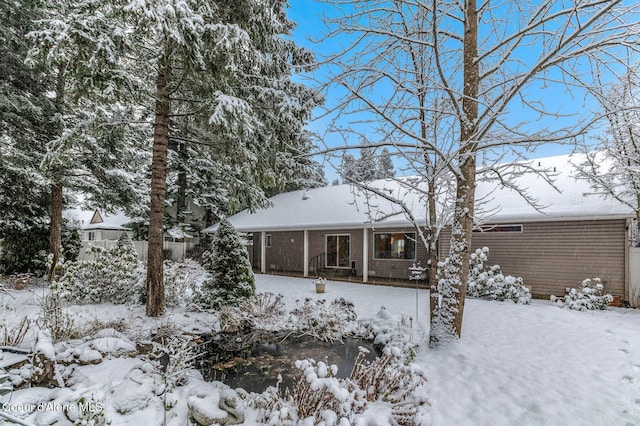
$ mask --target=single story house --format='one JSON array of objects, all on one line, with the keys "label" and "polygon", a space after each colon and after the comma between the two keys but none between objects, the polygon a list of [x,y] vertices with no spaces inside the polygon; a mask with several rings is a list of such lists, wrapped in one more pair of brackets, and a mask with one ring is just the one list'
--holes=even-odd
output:
[{"label": "single story house", "polygon": [[118,240],[123,233],[127,231],[125,226],[133,220],[127,216],[122,214],[107,215],[96,210],[67,209],[63,211],[63,217],[69,221],[70,225],[76,228],[80,232],[82,241]]},{"label": "single story house", "polygon": [[[109,215],[96,210],[67,209],[63,211],[63,217],[69,221],[70,225],[76,228],[81,235],[82,248],[78,260],[88,259],[88,251],[91,246],[97,246],[108,248],[115,246],[121,235],[128,231],[127,225],[135,220],[121,213]],[[186,234],[178,226],[165,231],[163,247],[165,251],[165,259],[180,260],[188,256],[189,251],[196,246],[198,239]],[[148,252],[148,241],[133,240],[139,259],[146,259]]]},{"label": "single story house", "polygon": [[[605,283],[605,291],[635,305],[640,303],[640,262],[633,260],[640,257],[630,245],[629,235],[634,215],[629,207],[595,192],[586,181],[575,178],[575,164],[581,163],[580,156],[566,155],[533,160],[531,167],[549,171],[553,176],[555,189],[537,173],[519,175],[515,181],[535,202],[533,207],[517,190],[500,186],[496,183],[479,181],[476,190],[478,226],[473,236],[473,248],[489,247],[489,265],[499,264],[506,274],[522,277],[535,296],[564,295],[567,288],[578,288],[584,278],[600,277]],[[272,197],[270,207],[253,212],[246,210],[228,218],[237,230],[253,236],[253,267],[263,273],[293,273],[306,276],[342,274],[352,280],[371,282],[386,280],[407,280],[410,275],[409,269],[416,261],[426,265],[427,254],[413,224],[398,206],[387,199],[396,196],[401,198],[417,223],[425,223],[426,204],[424,193],[406,191],[401,180],[375,181],[380,195],[360,191],[350,185],[341,185],[289,192]],[[444,227],[438,243],[440,258],[446,257],[450,243],[451,227]],[[204,232],[215,232],[215,225]]]}]

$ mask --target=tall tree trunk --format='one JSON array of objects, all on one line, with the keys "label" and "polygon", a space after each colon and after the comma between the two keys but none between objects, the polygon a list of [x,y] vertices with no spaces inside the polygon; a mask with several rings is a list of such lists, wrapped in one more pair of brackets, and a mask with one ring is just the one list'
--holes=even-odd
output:
[{"label": "tall tree trunk", "polygon": [[[429,180],[428,185],[428,208],[429,228],[428,230],[429,234],[427,238],[428,244],[429,279],[430,291],[430,328],[432,331],[439,315],[439,297],[437,277],[437,273],[439,258],[436,229],[437,227],[436,195],[434,178]],[[430,333],[430,345],[437,343],[435,338],[434,333]]]},{"label": "tall tree trunk", "polygon": [[454,318],[456,336],[461,337],[464,306],[468,280],[471,249],[475,200],[476,168],[477,128],[478,106],[479,66],[477,61],[478,21],[476,5],[476,0],[465,0],[465,30],[463,52],[464,68],[463,75],[464,83],[462,107],[463,111],[463,118],[461,123],[460,175],[457,179],[456,204],[450,253],[450,258],[455,259],[459,283],[457,295],[458,303]]},{"label": "tall tree trunk", "polygon": [[188,158],[187,147],[185,143],[180,143],[178,146],[178,152],[180,160],[180,166],[177,179],[177,187],[176,221],[181,228],[182,229],[186,219],[185,210],[186,212],[186,195],[187,177],[185,169]]},{"label": "tall tree trunk", "polygon": [[[52,257],[51,269],[49,279],[54,280],[56,272],[56,267],[62,256],[62,221],[63,199],[62,171],[59,166],[55,166],[54,170],[52,170],[51,199],[50,231],[49,234],[49,251]],[[66,65],[59,65],[56,85],[55,98],[56,126],[60,125],[62,116],[64,111],[66,74]],[[62,134],[62,128],[59,128],[57,134]]]},{"label": "tall tree trunk", "polygon": [[49,279],[54,280],[56,272],[56,267],[62,256],[62,246],[61,242],[62,228],[63,192],[63,185],[58,182],[59,178],[59,172],[55,170],[51,191],[52,198],[50,222],[49,243],[49,251],[52,255],[52,264]]},{"label": "tall tree trunk", "polygon": [[171,67],[166,63],[159,69],[156,81],[156,96],[152,165],[151,174],[151,198],[149,222],[148,258],[147,267],[146,294],[146,314],[153,317],[163,315],[165,308],[163,269],[164,215],[165,207],[167,163],[167,155],[169,139],[169,124],[170,102],[169,92],[167,87],[171,77]]},{"label": "tall tree trunk", "polygon": [[477,58],[477,43],[478,23],[476,5],[476,0],[465,0],[465,8],[463,54],[464,69],[463,74],[463,87],[462,114],[460,121],[459,173],[456,179],[456,201],[452,229],[451,245],[449,253],[449,261],[439,282],[442,301],[437,313],[438,317],[431,331],[430,343],[434,344],[441,340],[461,337],[463,316],[468,279],[475,199],[476,165],[478,103],[479,69]]}]

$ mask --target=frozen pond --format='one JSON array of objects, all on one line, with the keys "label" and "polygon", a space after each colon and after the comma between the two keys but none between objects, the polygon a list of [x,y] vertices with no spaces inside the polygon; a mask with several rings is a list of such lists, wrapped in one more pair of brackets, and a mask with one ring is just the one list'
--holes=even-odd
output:
[{"label": "frozen pond", "polygon": [[196,365],[207,381],[221,381],[233,388],[242,388],[250,392],[262,392],[270,386],[275,386],[279,375],[284,379],[279,389],[292,388],[299,373],[295,366],[295,361],[301,359],[311,359],[337,365],[338,369],[336,377],[345,379],[350,374],[359,351],[359,346],[370,350],[367,359],[372,360],[379,354],[370,341],[355,339],[346,339],[342,342],[333,343],[317,341],[310,337],[295,338],[290,337],[283,341],[277,336],[263,334],[250,345],[241,345],[235,350],[229,350],[227,343],[214,340],[204,345],[203,349],[206,353]]}]

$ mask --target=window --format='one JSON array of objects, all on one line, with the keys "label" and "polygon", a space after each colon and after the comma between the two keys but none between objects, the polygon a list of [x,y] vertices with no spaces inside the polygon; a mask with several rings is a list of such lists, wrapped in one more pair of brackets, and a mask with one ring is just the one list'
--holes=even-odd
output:
[{"label": "window", "polygon": [[374,236],[374,259],[390,259],[411,260],[415,260],[416,256],[416,250],[415,245],[416,237],[416,233],[376,233]]},{"label": "window", "polygon": [[473,232],[480,232],[484,233],[489,232],[498,232],[502,233],[507,232],[516,232],[523,233],[523,225],[515,225],[509,224],[507,225],[482,225],[478,227],[474,227]]},{"label": "window", "polygon": [[326,266],[328,267],[349,268],[350,252],[350,235],[326,235]]},{"label": "window", "polygon": [[95,233],[94,231],[90,231],[89,233],[88,231],[88,240],[90,241],[94,241],[96,238]]},{"label": "window", "polygon": [[266,247],[271,247],[271,242],[272,238],[270,237],[272,237],[270,234],[266,235],[265,246]]}]

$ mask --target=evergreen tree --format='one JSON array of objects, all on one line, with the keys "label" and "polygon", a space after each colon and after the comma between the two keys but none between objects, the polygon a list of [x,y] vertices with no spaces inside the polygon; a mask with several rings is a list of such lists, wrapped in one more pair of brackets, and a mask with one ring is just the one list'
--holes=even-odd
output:
[{"label": "evergreen tree", "polygon": [[360,158],[356,161],[357,179],[358,182],[369,182],[378,178],[378,166],[377,159],[375,155],[374,149],[370,147],[364,147],[360,149]]},{"label": "evergreen tree", "polygon": [[24,227],[40,226],[47,222],[49,199],[49,194],[39,167],[43,157],[46,142],[50,137],[46,119],[53,109],[53,104],[45,95],[48,90],[46,76],[43,68],[26,66],[25,61],[28,49],[26,35],[32,30],[34,20],[39,19],[42,11],[38,8],[39,2],[23,1],[19,8],[10,2],[0,2],[0,181],[7,183],[0,188],[0,239],[4,238],[7,244],[13,243],[6,240],[9,234],[17,236]]},{"label": "evergreen tree", "polygon": [[240,300],[245,299],[255,294],[255,281],[247,250],[236,230],[225,218],[221,222],[213,239],[211,252],[203,256],[205,267],[211,274],[211,278],[203,283],[197,302],[204,306],[216,309],[224,305],[237,304]]},{"label": "evergreen tree", "polygon": [[388,149],[384,147],[380,154],[376,154],[375,150],[369,146],[365,146],[360,149],[360,157],[356,159],[352,154],[344,153],[339,173],[345,183],[364,182],[369,182],[378,179],[385,179],[394,177],[395,173],[393,163]]},{"label": "evergreen tree", "polygon": [[53,94],[53,111],[46,118],[52,133],[47,144],[42,166],[51,190],[50,249],[54,266],[62,254],[60,245],[64,187],[89,195],[87,202],[90,206],[110,210],[139,207],[139,200],[143,192],[141,178],[146,158],[144,147],[145,139],[140,133],[141,127],[133,123],[140,116],[131,103],[125,101],[125,95],[138,93],[131,88],[139,81],[122,66],[128,61],[122,56],[126,43],[125,30],[118,19],[120,11],[108,3],[87,0],[83,1],[59,1],[46,5],[46,17],[37,21],[38,27],[27,36],[32,43],[28,62],[37,67],[46,67],[49,92]]},{"label": "evergreen tree", "polygon": [[309,69],[314,64],[312,55],[294,44],[289,37],[294,24],[286,18],[283,1],[265,3],[257,0],[227,1],[158,1],[131,3],[126,9],[133,35],[131,45],[140,59],[141,75],[155,75],[154,97],[155,110],[149,227],[149,248],[147,286],[147,314],[153,316],[162,314],[164,307],[162,256],[164,209],[167,196],[167,176],[174,173],[179,183],[175,186],[178,209],[185,197],[190,196],[200,205],[220,214],[266,204],[266,189],[283,187],[309,167],[300,158],[311,149],[310,138],[301,128],[320,99],[317,93],[291,80],[292,73]]},{"label": "evergreen tree", "polygon": [[377,161],[377,179],[384,179],[393,178],[395,175],[394,167],[392,159],[388,149],[386,148],[387,147],[383,148],[379,157]]}]

